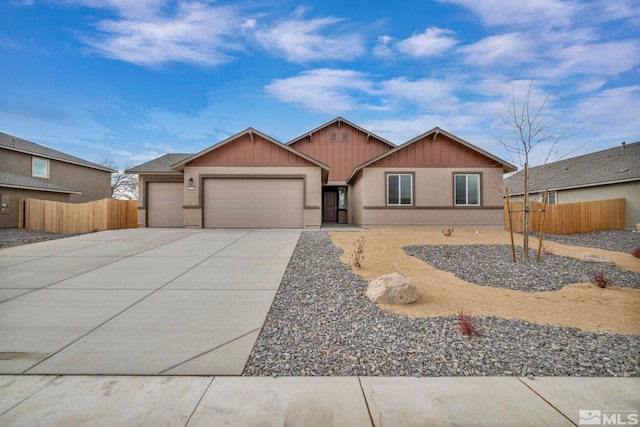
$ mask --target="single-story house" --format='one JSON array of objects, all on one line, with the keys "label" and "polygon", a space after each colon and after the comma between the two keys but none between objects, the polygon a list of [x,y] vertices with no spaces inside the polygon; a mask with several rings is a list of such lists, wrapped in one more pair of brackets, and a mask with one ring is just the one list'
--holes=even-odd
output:
[{"label": "single-story house", "polygon": [[158,227],[175,227],[318,228],[324,223],[347,223],[362,226],[451,225],[501,226],[503,222],[502,175],[517,170],[514,166],[437,127],[399,146],[339,117],[284,144],[252,128],[247,129],[196,154],[168,154],[125,171],[139,176],[139,222],[141,226]]},{"label": "single-story house", "polygon": [[[640,142],[635,142],[588,154],[529,168],[529,193],[532,200],[543,201],[544,190],[549,190],[549,204],[561,204],[621,198],[625,199],[626,228],[635,229],[640,220]],[[524,193],[524,172],[520,171],[504,179],[505,186],[509,188],[509,193],[516,198],[522,197]]]},{"label": "single-story house", "polygon": [[0,132],[0,227],[18,227],[18,198],[23,197],[77,203],[92,201],[111,197],[111,174],[116,171],[111,169],[23,139]]}]

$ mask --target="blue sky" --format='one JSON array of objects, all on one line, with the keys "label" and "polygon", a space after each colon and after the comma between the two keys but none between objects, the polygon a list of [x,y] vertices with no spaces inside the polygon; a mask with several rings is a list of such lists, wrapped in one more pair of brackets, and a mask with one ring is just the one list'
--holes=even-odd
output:
[{"label": "blue sky", "polygon": [[[437,126],[513,163],[518,163],[497,140],[514,141],[510,130],[498,116],[510,107],[513,92],[518,106],[532,79],[531,107],[539,106],[548,95],[546,110],[556,132],[572,131],[555,148],[551,159],[585,153],[640,140],[640,5],[634,0],[565,1],[555,0],[435,0],[380,1],[368,0],[299,2],[286,0],[247,1],[133,0],[3,0],[0,7],[0,130],[97,163],[108,156],[122,167],[131,166],[169,152],[198,152],[250,126],[285,142],[340,115],[398,145]],[[542,162],[549,148],[541,143],[531,159],[533,164]]]}]

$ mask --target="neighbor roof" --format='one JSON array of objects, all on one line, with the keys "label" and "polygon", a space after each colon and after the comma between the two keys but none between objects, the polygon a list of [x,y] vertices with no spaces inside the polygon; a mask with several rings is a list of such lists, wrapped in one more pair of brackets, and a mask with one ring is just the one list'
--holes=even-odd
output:
[{"label": "neighbor roof", "polygon": [[338,117],[334,119],[324,124],[323,124],[312,130],[307,132],[288,142],[286,145],[291,145],[298,141],[303,139],[316,132],[326,127],[335,123],[344,123],[364,133],[374,137],[380,141],[390,146],[395,148],[396,145],[369,131],[341,117]]},{"label": "neighbor roof", "polygon": [[467,142],[437,127],[432,129],[400,145],[393,149],[379,155],[356,167],[347,180],[347,183],[362,169],[396,152],[405,148],[410,145],[427,137],[434,135],[441,134],[493,160],[497,163],[500,164],[505,172],[512,172],[518,169],[513,165]]},{"label": "neighbor roof", "polygon": [[16,188],[23,189],[73,194],[81,194],[81,192],[57,185],[51,183],[46,181],[42,181],[37,179],[20,175],[2,171],[0,171],[0,187]]},{"label": "neighbor roof", "polygon": [[191,157],[193,153],[169,153],[129,169],[124,172],[127,173],[133,174],[146,173],[171,174],[180,174],[172,169],[172,165],[178,163],[187,158]]},{"label": "neighbor roof", "polygon": [[[635,142],[596,152],[543,165],[529,168],[529,192],[539,192],[547,189],[551,191],[640,180],[640,142]],[[513,175],[505,178],[504,183],[512,194],[516,195],[523,194],[524,172],[520,171]]]},{"label": "neighbor roof", "polygon": [[92,168],[112,173],[116,172],[116,171],[107,167],[58,151],[5,133],[0,132],[0,148],[3,148],[11,150],[39,156],[64,162]]}]

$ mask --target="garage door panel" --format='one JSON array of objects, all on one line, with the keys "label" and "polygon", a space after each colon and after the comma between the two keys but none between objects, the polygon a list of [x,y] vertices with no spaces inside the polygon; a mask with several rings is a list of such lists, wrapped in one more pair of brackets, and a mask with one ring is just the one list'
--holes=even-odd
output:
[{"label": "garage door panel", "polygon": [[204,226],[213,228],[226,227],[255,228],[301,228],[303,211],[303,179],[207,179],[204,185]]},{"label": "garage door panel", "polygon": [[180,182],[153,182],[148,184],[147,190],[148,192],[147,205],[147,226],[152,227],[183,227],[184,225],[182,204],[183,206],[183,184]]}]

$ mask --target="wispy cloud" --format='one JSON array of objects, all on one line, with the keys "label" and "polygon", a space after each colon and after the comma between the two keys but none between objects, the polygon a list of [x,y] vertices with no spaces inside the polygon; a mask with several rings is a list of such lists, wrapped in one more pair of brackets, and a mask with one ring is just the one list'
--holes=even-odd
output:
[{"label": "wispy cloud", "polygon": [[458,43],[458,41],[453,31],[436,27],[428,27],[424,32],[413,35],[405,39],[399,40],[387,35],[379,36],[373,52],[380,56],[389,56],[398,53],[414,58],[422,58],[437,55],[448,51]]},{"label": "wispy cloud", "polygon": [[463,53],[465,57],[466,62],[476,65],[482,66],[494,64],[500,64],[501,67],[510,66],[515,64],[519,65],[524,62],[532,61],[537,57],[535,43],[531,40],[519,33],[508,33],[489,36],[477,42],[459,48],[458,52]]},{"label": "wispy cloud", "polygon": [[296,76],[274,80],[264,88],[268,94],[281,101],[299,104],[310,110],[334,114],[345,111],[349,111],[355,108],[367,108],[364,103],[359,103],[359,94],[368,93],[373,93],[373,88],[369,76],[365,73],[353,70],[319,69],[315,69],[302,72]]},{"label": "wispy cloud", "polygon": [[163,13],[164,0],[150,0],[139,2],[130,2],[126,0],[79,0],[88,6],[113,8],[120,14],[119,18],[99,21],[95,24],[98,34],[81,36],[81,40],[91,47],[91,51],[106,57],[148,67],[155,67],[172,62],[182,62],[204,67],[213,67],[233,60],[233,53],[243,49],[243,45],[237,42],[238,30],[245,21],[234,6],[213,6],[207,3],[184,1],[178,2],[175,11]]},{"label": "wispy cloud", "polygon": [[352,60],[364,53],[364,39],[360,34],[342,30],[338,24],[342,23],[344,19],[332,17],[325,17],[309,19],[304,18],[304,9],[299,8],[291,18],[285,19],[270,27],[259,29],[255,33],[258,42],[267,50],[283,57],[287,60],[293,62],[308,62],[320,60]]},{"label": "wispy cloud", "polygon": [[524,1],[502,0],[437,0],[444,3],[456,4],[470,10],[481,18],[484,24],[491,27],[498,26],[503,26],[511,28],[519,28],[537,26],[538,29],[569,25],[573,16],[581,7],[579,2],[571,0],[530,0]]}]

